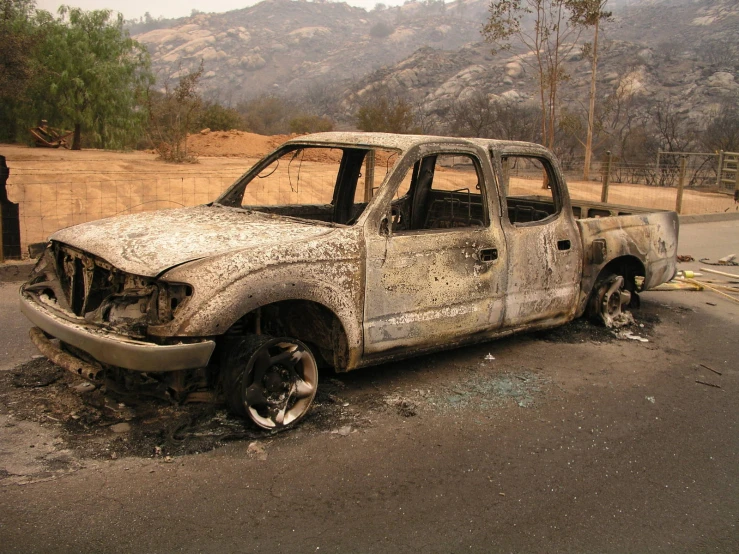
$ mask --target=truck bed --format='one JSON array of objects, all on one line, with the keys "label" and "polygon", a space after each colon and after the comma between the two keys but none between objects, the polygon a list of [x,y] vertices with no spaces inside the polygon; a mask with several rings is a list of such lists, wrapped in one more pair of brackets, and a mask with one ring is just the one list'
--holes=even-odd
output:
[{"label": "truck bed", "polygon": [[[583,219],[656,213],[669,213],[669,210],[654,209],[591,201],[571,200],[572,212],[576,219]],[[529,195],[525,196],[508,196],[509,211],[512,206],[511,220],[515,223],[527,222],[540,220],[554,213],[554,206],[551,196]]]}]

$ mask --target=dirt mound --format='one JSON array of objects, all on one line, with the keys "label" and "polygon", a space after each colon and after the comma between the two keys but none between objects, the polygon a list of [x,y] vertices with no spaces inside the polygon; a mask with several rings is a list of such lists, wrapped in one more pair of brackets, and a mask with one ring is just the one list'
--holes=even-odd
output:
[{"label": "dirt mound", "polygon": [[260,157],[266,154],[287,140],[298,135],[283,135],[265,136],[253,133],[234,130],[226,131],[210,131],[206,129],[199,133],[188,136],[188,151],[195,156],[229,156]]}]

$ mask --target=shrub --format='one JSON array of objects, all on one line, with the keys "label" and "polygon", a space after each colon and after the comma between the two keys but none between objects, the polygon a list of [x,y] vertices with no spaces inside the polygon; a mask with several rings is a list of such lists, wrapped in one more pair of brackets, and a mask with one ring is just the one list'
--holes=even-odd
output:
[{"label": "shrub", "polygon": [[403,98],[392,94],[387,91],[373,94],[366,99],[356,114],[357,126],[361,131],[376,132],[405,133],[419,132],[415,125],[415,117],[412,104]]},{"label": "shrub", "polygon": [[244,130],[245,126],[242,116],[235,109],[225,107],[217,103],[209,102],[202,109],[198,115],[195,127],[190,131],[198,131],[205,128],[209,128],[213,131],[224,131],[233,129]]},{"label": "shrub", "polygon": [[314,115],[303,114],[291,119],[289,124],[291,132],[301,134],[332,131],[334,127],[332,121],[327,118]]},{"label": "shrub", "polygon": [[384,22],[380,21],[372,26],[370,29],[370,35],[375,38],[384,38],[390,35],[394,32],[394,28],[390,25]]}]

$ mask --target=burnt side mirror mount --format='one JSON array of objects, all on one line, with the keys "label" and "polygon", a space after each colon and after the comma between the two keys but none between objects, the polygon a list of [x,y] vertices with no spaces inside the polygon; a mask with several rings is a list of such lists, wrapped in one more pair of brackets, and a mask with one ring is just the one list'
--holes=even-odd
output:
[{"label": "burnt side mirror mount", "polygon": [[389,238],[392,236],[392,225],[391,223],[392,219],[390,215],[384,215],[380,222],[379,231],[380,235]]}]

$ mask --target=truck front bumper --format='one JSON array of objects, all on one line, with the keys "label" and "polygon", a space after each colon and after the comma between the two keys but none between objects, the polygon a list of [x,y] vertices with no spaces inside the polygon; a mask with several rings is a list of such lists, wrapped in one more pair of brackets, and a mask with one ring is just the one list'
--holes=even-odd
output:
[{"label": "truck front bumper", "polygon": [[135,371],[150,372],[165,372],[179,370],[201,368],[207,366],[215,346],[214,340],[204,340],[197,342],[172,345],[160,345],[132,339],[85,325],[72,322],[57,316],[45,309],[25,294],[21,294],[20,305],[22,313],[35,325],[47,334],[83,351],[99,362]]}]

